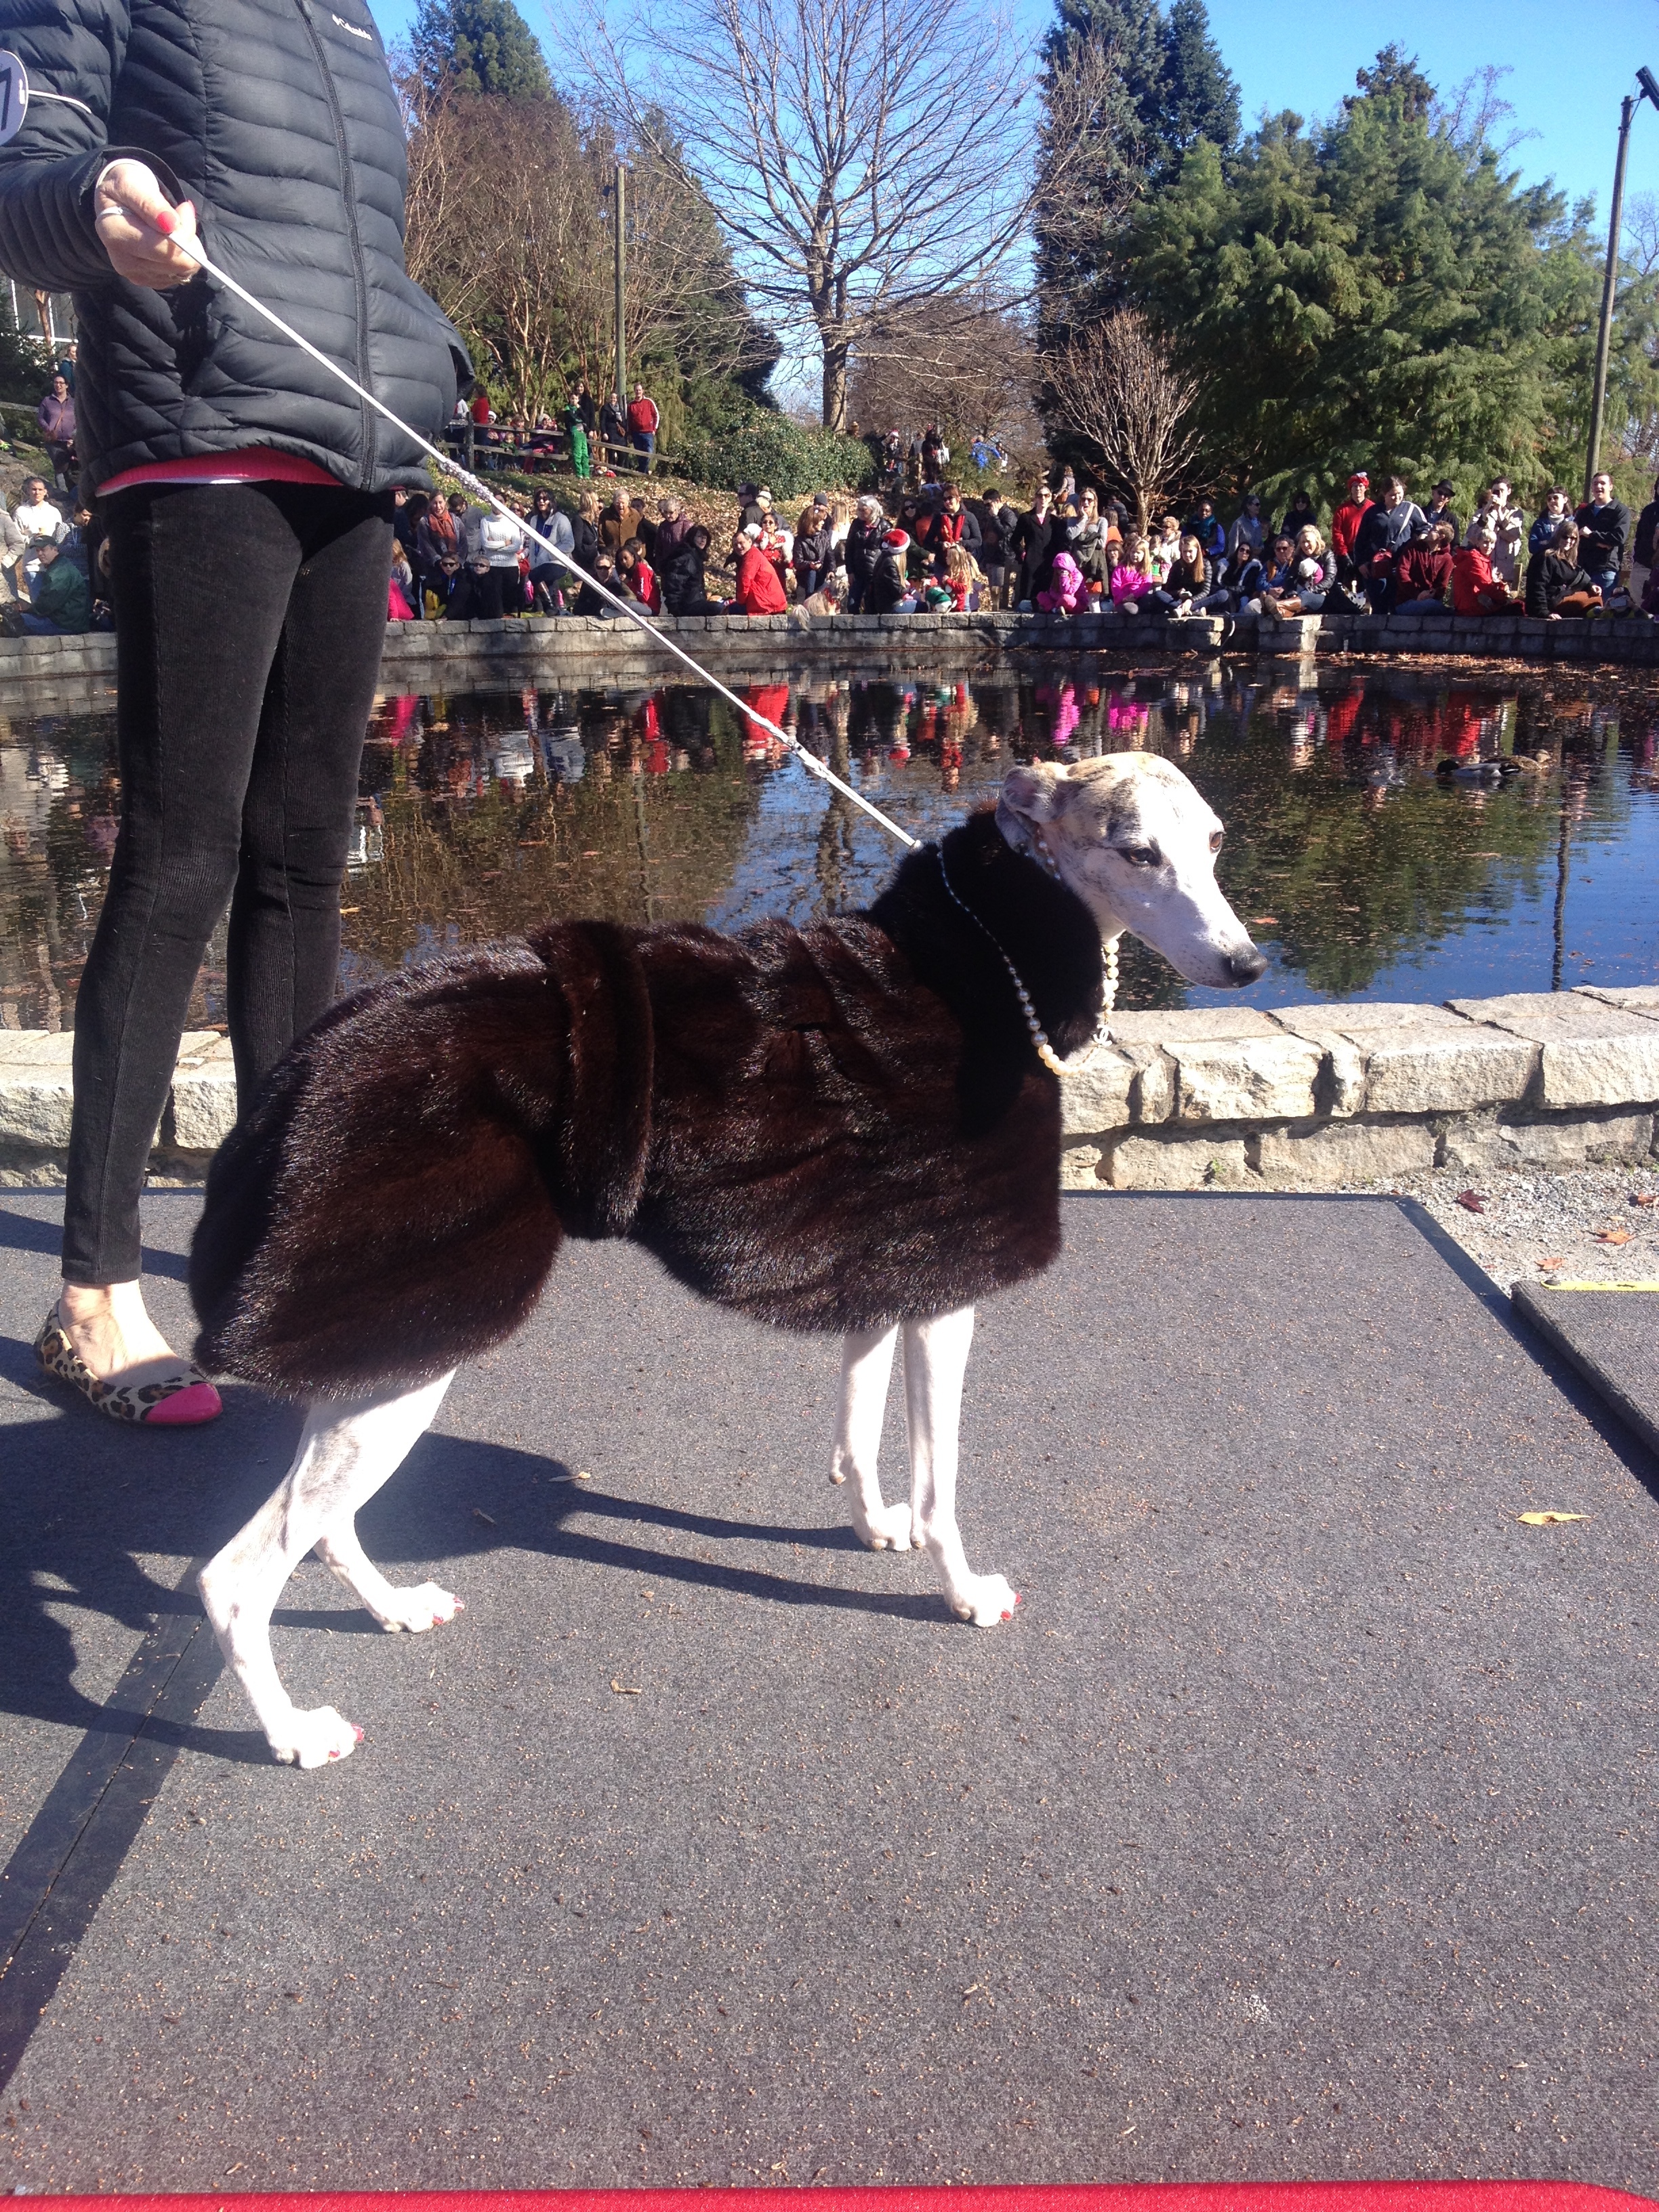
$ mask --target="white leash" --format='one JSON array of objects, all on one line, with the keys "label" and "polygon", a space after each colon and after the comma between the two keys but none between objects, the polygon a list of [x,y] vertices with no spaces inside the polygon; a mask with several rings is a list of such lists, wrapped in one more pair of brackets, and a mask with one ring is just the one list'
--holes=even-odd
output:
[{"label": "white leash", "polygon": [[434,459],[466,489],[510,520],[518,529],[667,651],[744,716],[778,739],[811,772],[860,807],[903,846],[915,849],[921,843],[781,728],[744,702],[650,622],[637,606],[609,590],[566,553],[532,527],[485,484],[400,419],[392,410],[228,274],[215,265],[196,243],[179,235],[170,216],[163,215],[154,226],[172,243]]}]

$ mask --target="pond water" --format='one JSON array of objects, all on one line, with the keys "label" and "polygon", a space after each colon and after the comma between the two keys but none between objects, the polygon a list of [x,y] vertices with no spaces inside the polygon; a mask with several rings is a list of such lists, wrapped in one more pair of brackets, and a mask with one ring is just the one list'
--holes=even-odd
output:
[{"label": "pond water", "polygon": [[[825,678],[746,694],[917,836],[935,836],[994,792],[1013,762],[1147,748],[1179,762],[1228,823],[1222,883],[1273,965],[1244,1001],[1261,1006],[1334,997],[1425,999],[1654,981],[1659,975],[1659,693],[1651,678],[1552,672],[1322,671],[1316,689],[1219,662],[1197,672],[997,673],[951,684]],[[444,950],[578,913],[636,921],[690,917],[731,928],[772,914],[804,919],[866,903],[895,864],[890,840],[705,690],[672,684],[653,690],[388,697],[376,708],[366,747],[353,857],[341,898],[347,986]],[[67,1028],[115,836],[118,790],[111,712],[0,719],[0,1027]],[[1127,939],[1121,1005],[1164,1007],[1219,1002]],[[1436,774],[1440,763],[1515,759],[1526,767],[1492,789]],[[194,1023],[222,1021],[223,948],[216,942],[198,983]]]}]

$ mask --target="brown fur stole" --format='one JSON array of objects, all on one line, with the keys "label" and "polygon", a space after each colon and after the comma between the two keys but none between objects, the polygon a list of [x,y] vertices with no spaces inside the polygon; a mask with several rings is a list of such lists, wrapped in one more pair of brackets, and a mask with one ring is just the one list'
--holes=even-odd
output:
[{"label": "brown fur stole", "polygon": [[[868,915],[796,929],[776,921],[729,937],[697,927],[569,923],[388,978],[336,1007],[293,1048],[215,1161],[190,1266],[203,1364],[296,1397],[336,1396],[428,1379],[507,1338],[532,1309],[563,1237],[631,1236],[698,1292],[779,1327],[841,1332],[962,1306],[1042,1269],[1059,1251],[1059,1085],[1036,1061],[1006,972],[988,937],[947,897],[932,846],[911,854]],[[945,839],[951,883],[1012,955],[1057,1048],[1073,1049],[1092,1029],[1103,993],[1099,934],[1080,902],[1006,844],[986,811]]]}]

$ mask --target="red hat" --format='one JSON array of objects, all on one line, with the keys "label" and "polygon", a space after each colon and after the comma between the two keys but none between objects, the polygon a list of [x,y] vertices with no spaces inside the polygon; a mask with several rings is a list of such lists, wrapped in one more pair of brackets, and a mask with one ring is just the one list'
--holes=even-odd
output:
[{"label": "red hat", "polygon": [[1352,473],[1347,482],[1351,486],[1356,483],[1364,483],[1368,485],[1370,481],[1368,473],[1363,470]]},{"label": "red hat", "polygon": [[901,529],[894,528],[886,534],[883,542],[886,547],[896,551],[907,549],[910,542],[908,534]]}]

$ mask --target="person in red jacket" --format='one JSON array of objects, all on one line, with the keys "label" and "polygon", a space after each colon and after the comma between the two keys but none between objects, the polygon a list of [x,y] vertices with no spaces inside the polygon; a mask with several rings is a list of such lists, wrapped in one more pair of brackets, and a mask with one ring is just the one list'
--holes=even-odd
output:
[{"label": "person in red jacket", "polygon": [[751,525],[743,532],[744,549],[738,559],[737,578],[738,609],[748,617],[787,612],[787,600],[777,567],[760,544],[761,532]]},{"label": "person in red jacket", "polygon": [[626,417],[630,443],[635,450],[644,457],[641,465],[646,474],[653,471],[655,442],[659,426],[659,415],[656,405],[647,395],[642,383],[636,381],[634,386],[633,397],[627,408]]},{"label": "person in red jacket", "polygon": [[1337,557],[1339,579],[1346,582],[1353,576],[1353,544],[1366,509],[1374,503],[1370,495],[1368,474],[1361,471],[1349,477],[1347,498],[1335,508],[1332,520],[1331,545]]},{"label": "person in red jacket", "polygon": [[1464,547],[1455,555],[1452,566],[1451,589],[1453,613],[1461,616],[1482,616],[1508,611],[1518,605],[1514,594],[1492,575],[1492,556],[1497,539],[1496,526],[1489,514],[1478,515],[1469,526]]}]

